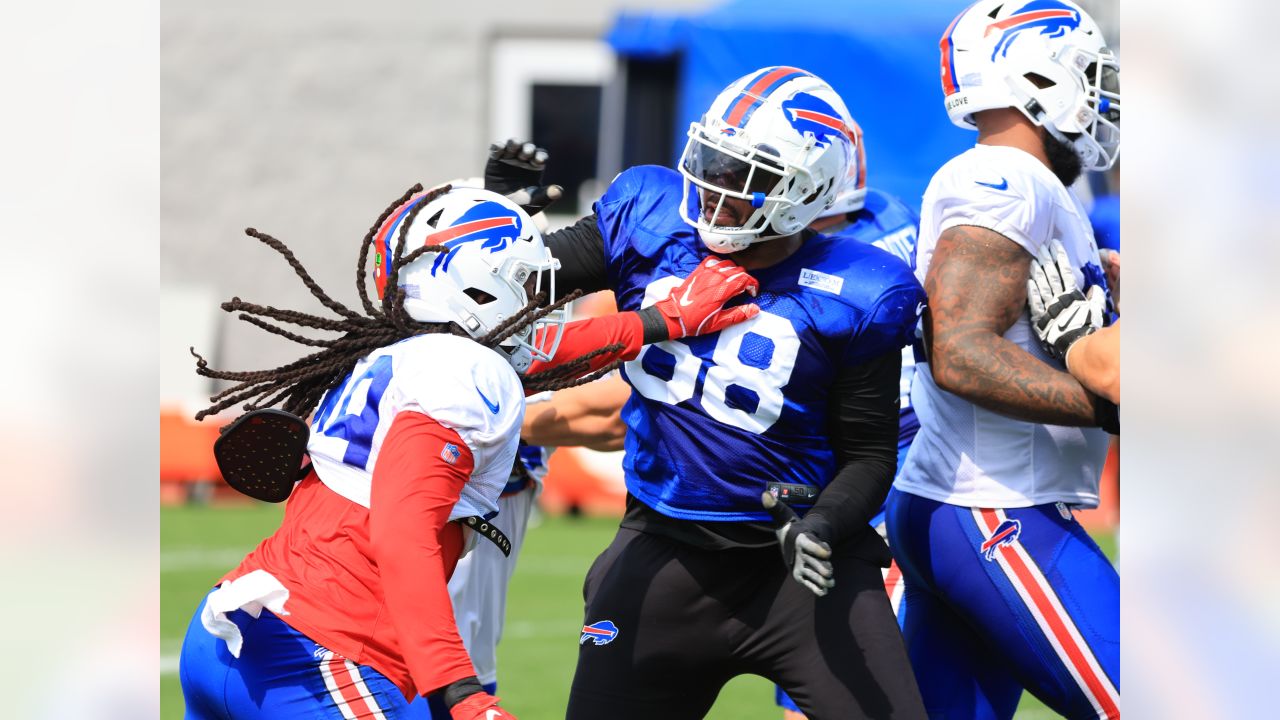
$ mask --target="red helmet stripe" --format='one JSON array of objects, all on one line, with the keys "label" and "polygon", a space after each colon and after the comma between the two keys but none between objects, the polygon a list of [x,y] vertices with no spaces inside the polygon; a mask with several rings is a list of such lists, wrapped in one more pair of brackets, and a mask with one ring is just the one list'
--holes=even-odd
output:
[{"label": "red helmet stripe", "polygon": [[809,74],[797,68],[784,66],[776,68],[759,78],[747,88],[743,90],[724,118],[725,122],[731,125],[738,126],[749,109],[755,104],[761,100],[761,96],[771,85],[784,76],[791,74]]},{"label": "red helmet stripe", "polygon": [[516,226],[516,221],[514,217],[507,216],[474,220],[451,227],[428,236],[425,244],[440,244],[452,239],[475,232],[505,226]]},{"label": "red helmet stripe", "polygon": [[944,96],[948,96],[958,91],[958,85],[955,74],[954,63],[954,45],[951,37],[954,29],[958,22],[968,10],[966,10],[957,15],[946,29],[940,43],[941,59],[941,74]]},{"label": "red helmet stripe", "polygon": [[792,109],[793,116],[796,118],[801,118],[821,124],[836,130],[844,135],[852,142],[856,142],[856,138],[851,130],[840,118],[811,110],[797,109]]}]

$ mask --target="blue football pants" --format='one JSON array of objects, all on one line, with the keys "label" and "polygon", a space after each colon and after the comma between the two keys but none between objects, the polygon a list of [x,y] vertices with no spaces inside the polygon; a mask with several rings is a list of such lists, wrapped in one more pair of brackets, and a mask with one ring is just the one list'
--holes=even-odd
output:
[{"label": "blue football pants", "polygon": [[933,501],[894,489],[888,497],[886,521],[890,545],[904,575],[905,588],[899,620],[914,670],[930,719],[1005,720],[1012,718],[1024,688],[1065,718],[1119,718],[1119,578],[1116,570],[1063,504],[1056,503],[1024,508],[994,509],[970,508]]},{"label": "blue football pants", "polygon": [[189,626],[181,651],[179,674],[186,707],[186,720],[401,720],[410,716],[407,702],[399,690],[382,674],[368,665],[358,665],[313,642],[265,609],[257,619],[242,610],[227,615],[240,628],[244,641],[239,659],[231,655],[224,641],[209,634],[200,621],[203,601]]}]

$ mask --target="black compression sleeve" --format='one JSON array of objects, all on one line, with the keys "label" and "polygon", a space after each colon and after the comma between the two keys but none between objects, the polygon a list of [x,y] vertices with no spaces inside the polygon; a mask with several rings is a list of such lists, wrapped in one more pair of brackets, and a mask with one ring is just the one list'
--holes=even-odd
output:
[{"label": "black compression sleeve", "polygon": [[477,693],[486,692],[476,676],[471,676],[451,683],[439,691],[446,706],[451,709],[456,704]]},{"label": "black compression sleeve", "polygon": [[837,464],[837,471],[831,483],[823,490],[814,506],[806,516],[815,515],[820,529],[828,531],[823,537],[833,545],[868,529],[868,524],[885,499],[892,483],[896,466],[899,415],[899,388],[902,354],[896,350],[859,365],[846,368],[837,375],[832,390],[832,400],[828,415],[828,425]]},{"label": "black compression sleeve", "polygon": [[[594,213],[579,220],[572,225],[545,235],[544,240],[552,255],[560,261],[561,267],[556,273],[557,295],[563,296],[576,289],[580,289],[586,294],[609,288],[604,253],[604,242]],[[547,287],[545,276],[542,287]]]}]

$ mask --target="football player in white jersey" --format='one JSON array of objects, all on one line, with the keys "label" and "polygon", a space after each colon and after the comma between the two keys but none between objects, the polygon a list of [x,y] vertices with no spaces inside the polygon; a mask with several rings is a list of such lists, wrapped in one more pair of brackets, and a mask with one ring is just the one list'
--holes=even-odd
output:
[{"label": "football player in white jersey", "polygon": [[907,580],[900,621],[930,717],[1011,718],[1025,688],[1066,718],[1119,717],[1119,575],[1074,518],[1071,508],[1095,506],[1109,431],[1118,432],[1117,406],[1091,393],[1041,346],[1026,313],[1030,262],[1051,240],[1060,240],[1079,288],[1108,290],[1086,211],[1070,187],[1083,170],[1106,170],[1120,153],[1118,63],[1094,20],[1069,0],[981,0],[965,10],[947,27],[940,45],[945,108],[956,125],[978,131],[978,145],[949,161],[935,174],[923,198],[916,271],[930,298],[923,324],[928,363],[920,363],[911,399],[922,424],[887,502],[890,544]]},{"label": "football player in white jersey", "polygon": [[[199,374],[237,382],[197,418],[243,402],[312,418],[307,443],[311,469],[291,492],[282,526],[221,579],[194,615],[183,644],[179,671],[189,718],[405,718],[413,696],[441,693],[453,720],[500,720],[513,717],[482,687],[458,634],[445,583],[476,531],[505,544],[488,521],[514,464],[527,391],[560,389],[605,372],[616,361],[637,356],[643,342],[713,331],[756,315],[755,305],[723,309],[724,302],[755,289],[757,283],[729,261],[707,261],[653,310],[563,324],[562,310],[573,295],[555,300],[555,261],[526,212],[502,196],[482,190],[443,188],[425,193],[417,186],[385,211],[364,238],[356,280],[365,313],[350,310],[321,291],[283,243],[251,229],[247,232],[283,254],[312,292],[338,319],[232,301],[222,307],[267,330],[321,350],[277,369],[248,373],[212,370],[199,358]],[[364,267],[372,247],[380,308],[367,298]],[[283,329],[280,322],[343,334],[332,341],[301,336]]]},{"label": "football player in white jersey", "polygon": [[[625,428],[616,414],[629,393],[627,385],[613,374],[592,383],[529,397],[526,415],[520,431],[521,443],[508,481],[498,499],[498,517],[510,544],[508,552],[491,543],[479,544],[459,560],[447,585],[459,634],[475,669],[477,679],[488,694],[496,694],[498,685],[497,647],[504,631],[508,590],[554,448],[581,445],[613,450],[620,449]],[[546,217],[541,211],[561,194],[559,186],[541,184],[548,155],[545,149],[513,140],[491,145],[484,178],[459,178],[448,183],[454,187],[480,187],[504,195],[534,214],[531,218],[540,231],[546,231]],[[411,718],[446,720],[451,716],[440,693],[410,703]]]}]

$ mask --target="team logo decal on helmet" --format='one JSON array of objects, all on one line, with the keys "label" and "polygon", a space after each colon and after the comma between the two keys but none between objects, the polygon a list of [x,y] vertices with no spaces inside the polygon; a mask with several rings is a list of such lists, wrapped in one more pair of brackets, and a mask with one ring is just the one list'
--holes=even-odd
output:
[{"label": "team logo decal on helmet", "polygon": [[428,243],[444,245],[450,249],[448,253],[437,255],[431,269],[432,276],[440,269],[447,273],[450,262],[462,245],[470,242],[483,241],[481,248],[492,253],[502,250],[509,246],[515,237],[520,235],[523,223],[520,217],[509,209],[495,202],[483,202],[461,216],[452,227],[438,231],[428,238]]},{"label": "team logo decal on helmet", "polygon": [[997,54],[1005,55],[1010,45],[1021,32],[1039,28],[1040,34],[1053,38],[1061,37],[1069,31],[1078,29],[1080,24],[1080,14],[1074,9],[1056,0],[1034,0],[1021,8],[1013,15],[989,25],[986,31],[987,36],[996,31],[1004,31],[992,52],[992,60]]},{"label": "team logo decal on helmet", "polygon": [[819,146],[829,144],[831,135],[841,135],[853,142],[855,137],[848,125],[839,117],[838,112],[829,104],[809,93],[797,93],[794,97],[782,103],[782,107],[793,128],[802,135],[807,132],[813,133]]}]

